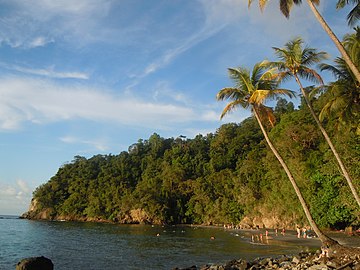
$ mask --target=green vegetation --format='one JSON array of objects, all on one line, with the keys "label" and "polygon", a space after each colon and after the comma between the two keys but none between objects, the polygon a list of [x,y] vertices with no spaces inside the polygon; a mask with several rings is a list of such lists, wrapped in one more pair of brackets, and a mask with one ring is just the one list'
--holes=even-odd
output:
[{"label": "green vegetation", "polygon": [[[88,159],[78,156],[72,161],[62,166],[50,180],[36,189],[34,195],[38,202],[37,212],[50,208],[53,216],[69,215],[76,218],[89,217],[123,221],[132,209],[141,209],[147,214],[149,222],[168,223],[189,223],[206,224],[237,223],[246,215],[256,215],[265,210],[275,215],[281,215],[283,219],[293,219],[297,222],[305,222],[305,218],[290,184],[275,157],[265,144],[261,131],[255,119],[249,118],[238,124],[224,124],[213,134],[205,136],[199,135],[192,139],[176,138],[165,139],[154,133],[148,140],[140,140],[118,155],[97,155]],[[280,99],[276,107],[276,116],[279,122],[268,134],[287,162],[289,167],[297,172],[296,178],[317,223],[324,227],[341,228],[354,222],[359,222],[356,204],[336,167],[336,162],[315,126],[306,106],[301,106],[297,111],[285,99]],[[338,143],[342,155],[355,179],[360,179],[360,138],[354,131],[334,129],[334,122],[330,120],[325,124]],[[322,95],[314,103],[315,110],[320,111],[318,105],[326,103]]]}]

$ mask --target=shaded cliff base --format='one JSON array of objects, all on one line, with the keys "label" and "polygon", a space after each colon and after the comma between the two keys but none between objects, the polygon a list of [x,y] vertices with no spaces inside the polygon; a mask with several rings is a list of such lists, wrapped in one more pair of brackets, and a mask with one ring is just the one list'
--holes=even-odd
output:
[{"label": "shaded cliff base", "polygon": [[[37,209],[35,199],[32,203],[28,212],[24,213],[21,218],[36,220],[46,220],[69,221],[77,221],[100,222],[107,222],[125,224],[163,224],[161,220],[157,220],[153,218],[143,209],[133,209],[110,220],[99,217],[91,217],[71,215],[56,215],[51,208],[40,210]],[[284,229],[293,229],[297,226],[303,227],[303,225],[296,222],[296,220],[288,218],[280,218],[274,214],[268,214],[266,215],[260,214],[254,217],[245,216],[239,224],[225,224],[231,228],[246,229],[253,229],[278,228],[279,230]],[[222,224],[215,224],[210,222],[202,225],[224,225]]]}]

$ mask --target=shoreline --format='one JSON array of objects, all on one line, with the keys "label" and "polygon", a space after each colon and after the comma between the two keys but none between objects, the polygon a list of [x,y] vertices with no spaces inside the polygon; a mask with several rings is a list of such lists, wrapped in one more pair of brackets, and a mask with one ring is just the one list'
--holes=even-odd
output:
[{"label": "shoreline", "polygon": [[[287,229],[284,236],[279,230],[277,234],[275,232],[275,228],[260,228],[256,229],[246,228],[228,228],[221,225],[192,224],[152,224],[130,223],[123,223],[100,219],[46,219],[32,218],[24,217],[24,213],[22,216],[17,216],[17,218],[22,219],[37,221],[64,222],[77,222],[102,223],[118,225],[134,225],[157,226],[163,226],[170,227],[174,226],[181,227],[193,227],[206,228],[221,229],[225,231],[234,232],[244,232],[249,235],[249,238],[251,238],[251,234],[257,235],[262,234],[264,238],[266,231],[269,231],[268,237],[269,236],[268,240],[275,242],[281,243],[281,242],[293,244],[304,245],[316,246],[320,247],[321,244],[319,239],[318,239],[311,230],[311,237],[303,238],[297,238],[297,234],[296,230]],[[324,230],[324,233],[332,238],[333,238],[343,245],[355,247],[360,247],[360,234],[349,234],[344,231]],[[354,243],[353,239],[356,239],[355,243]]]}]

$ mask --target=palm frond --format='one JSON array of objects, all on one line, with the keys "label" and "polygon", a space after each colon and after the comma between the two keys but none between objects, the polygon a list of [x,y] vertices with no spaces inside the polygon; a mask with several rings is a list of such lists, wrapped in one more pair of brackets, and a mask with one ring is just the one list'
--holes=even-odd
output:
[{"label": "palm frond", "polygon": [[328,54],[325,52],[322,51],[320,52],[315,51],[317,50],[307,47],[303,49],[303,52],[301,58],[301,63],[304,65],[310,66],[314,64],[316,64],[328,58]]},{"label": "palm frond", "polygon": [[288,51],[284,49],[276,47],[272,47],[275,52],[274,52],[278,59],[279,58],[281,60],[286,61],[286,60],[288,57]]},{"label": "palm frond", "polygon": [[360,4],[358,3],[349,13],[347,17],[348,23],[348,25],[353,26],[356,24],[360,17]]},{"label": "palm frond", "polygon": [[227,104],[221,114],[220,119],[221,119],[227,114],[235,110],[239,105],[243,107],[244,108],[248,108],[249,104],[250,103],[245,102],[242,100],[235,100]]},{"label": "palm frond", "polygon": [[305,67],[302,66],[298,71],[298,73],[297,73],[299,76],[300,77],[307,80],[311,82],[317,83],[323,85],[321,84],[325,84],[324,83],[321,76],[313,69]]},{"label": "palm frond", "polygon": [[319,96],[327,91],[328,87],[329,86],[323,85],[316,87],[311,87],[313,88],[309,91],[308,95],[309,93],[309,98],[311,99],[319,97]]},{"label": "palm frond", "polygon": [[289,80],[293,77],[292,73],[288,70],[284,70],[286,71],[279,72],[276,74],[274,74],[274,78],[280,83],[281,82],[285,82]]},{"label": "palm frond", "polygon": [[292,7],[293,3],[293,1],[285,0],[281,0],[279,1],[280,5],[280,9],[283,14],[286,18],[289,18],[290,15],[290,11]]},{"label": "palm frond", "polygon": [[344,77],[344,75],[343,71],[336,67],[335,66],[324,63],[323,63],[319,65],[320,70],[323,71],[328,71],[332,73],[335,78],[340,79]]},{"label": "palm frond", "polygon": [[245,95],[244,92],[237,88],[236,88],[229,87],[221,89],[217,94],[216,97],[217,100],[224,100],[228,99],[229,100],[233,100],[244,99]]},{"label": "palm frond", "polygon": [[251,5],[253,1],[254,0],[248,0],[248,7],[249,9]]},{"label": "palm frond", "polygon": [[319,119],[320,121],[324,121],[325,119],[331,115],[331,109],[330,111],[331,105],[330,103],[327,103],[322,109],[319,115]]},{"label": "palm frond", "polygon": [[243,91],[250,92],[253,90],[253,86],[251,83],[250,71],[248,69],[240,67],[236,68],[228,68],[229,73],[229,77],[232,79],[235,84],[235,86]]},{"label": "palm frond", "polygon": [[268,98],[269,90],[255,90],[251,96],[250,95],[249,102],[251,104],[263,104],[266,99]]},{"label": "palm frond", "polygon": [[259,0],[259,5],[261,12],[263,12],[268,1],[269,0]]},{"label": "palm frond", "polygon": [[355,5],[355,7],[348,13],[347,18],[348,24],[349,26],[353,26],[356,24],[360,17],[360,1],[358,0],[340,0],[337,2],[336,9],[341,9],[343,8],[350,3]]},{"label": "palm frond", "polygon": [[340,9],[344,8],[347,3],[347,0],[338,0],[337,4],[336,5],[336,9]]}]

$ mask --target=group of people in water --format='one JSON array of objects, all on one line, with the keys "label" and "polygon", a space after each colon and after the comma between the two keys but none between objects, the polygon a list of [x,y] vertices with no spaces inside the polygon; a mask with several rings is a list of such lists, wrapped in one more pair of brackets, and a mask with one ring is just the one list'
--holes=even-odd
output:
[{"label": "group of people in water", "polygon": [[[304,227],[296,226],[297,238],[304,238],[304,239],[312,237],[311,232],[308,228]],[[264,239],[269,239],[269,231],[270,230],[266,229],[264,234],[262,233],[256,234],[252,234],[251,237],[251,241],[254,242],[263,242]],[[245,229],[240,226],[235,226],[232,224],[224,224],[224,229]],[[284,227],[283,229],[282,227],[281,231],[277,228],[273,229],[276,237],[279,233],[284,236],[286,232]],[[254,227],[256,228],[252,228],[252,230],[260,230],[259,226]]]},{"label": "group of people in water", "polygon": [[[267,229],[266,228],[265,233],[253,234],[251,234],[251,242],[258,243],[267,243],[269,239],[273,239],[271,238],[273,237],[269,236],[269,230]],[[305,238],[303,239],[309,238],[309,236],[310,230],[305,227],[301,228],[298,225],[296,228],[297,236],[297,238]],[[276,228],[275,227],[274,232],[275,236],[278,236],[279,232],[280,231]],[[281,235],[285,236],[286,232],[284,227],[280,232]]]}]

